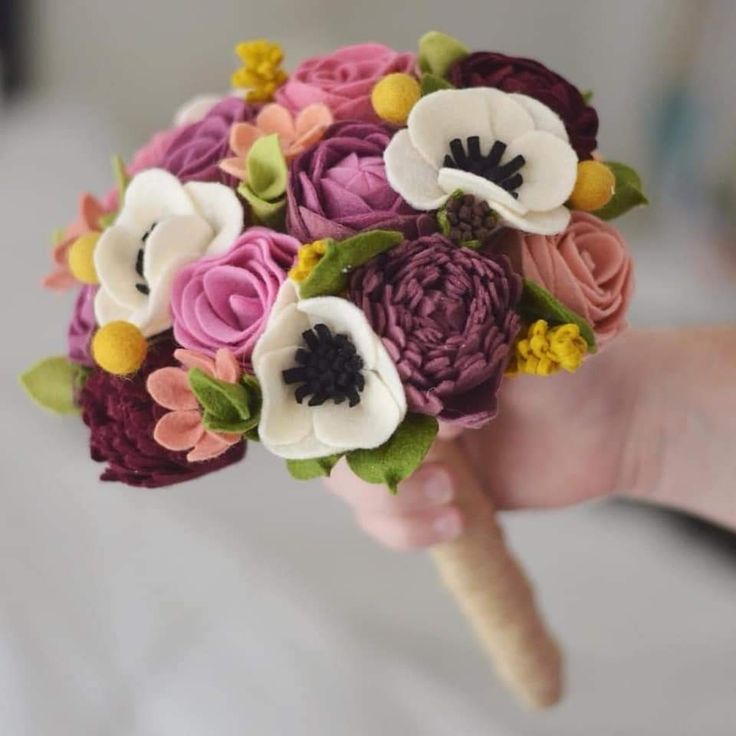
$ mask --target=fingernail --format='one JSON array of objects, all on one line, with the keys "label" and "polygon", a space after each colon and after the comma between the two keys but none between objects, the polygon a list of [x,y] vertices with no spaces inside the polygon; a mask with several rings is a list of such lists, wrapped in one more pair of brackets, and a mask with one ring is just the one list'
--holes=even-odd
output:
[{"label": "fingernail", "polygon": [[456,538],[462,532],[462,521],[456,513],[447,513],[438,517],[434,522],[434,528],[439,540],[448,541]]},{"label": "fingernail", "polygon": [[425,498],[431,505],[439,505],[447,503],[453,498],[453,491],[450,480],[446,473],[440,472],[435,472],[429,476],[424,485],[423,492]]}]

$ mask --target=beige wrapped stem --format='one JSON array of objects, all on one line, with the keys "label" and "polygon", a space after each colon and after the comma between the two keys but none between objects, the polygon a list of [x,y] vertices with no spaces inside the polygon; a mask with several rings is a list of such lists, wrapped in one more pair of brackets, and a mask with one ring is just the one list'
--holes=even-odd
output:
[{"label": "beige wrapped stem", "polygon": [[458,470],[458,502],[467,523],[465,532],[455,541],[437,546],[432,551],[435,563],[445,584],[472,625],[478,637],[491,657],[500,676],[525,703],[534,708],[550,707],[560,700],[563,687],[563,664],[561,652],[548,630],[536,606],[531,586],[525,574],[507,546],[492,504],[466,466],[466,460],[458,447],[450,442],[437,442],[433,448],[433,458],[447,463]]}]

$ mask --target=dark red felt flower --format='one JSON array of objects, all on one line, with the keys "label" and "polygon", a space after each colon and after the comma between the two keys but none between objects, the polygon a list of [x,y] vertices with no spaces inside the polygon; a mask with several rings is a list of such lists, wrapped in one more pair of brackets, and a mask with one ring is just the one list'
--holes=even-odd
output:
[{"label": "dark red felt flower", "polygon": [[90,429],[91,459],[108,464],[100,479],[106,481],[119,481],[132,486],[155,488],[186,481],[214,471],[241,460],[245,453],[245,442],[238,443],[222,455],[210,461],[191,463],[187,462],[185,452],[173,452],[162,447],[153,438],[154,427],[166,410],[154,402],[146,388],[146,379],[151,372],[166,366],[179,365],[172,355],[177,345],[169,336],[151,345],[147,359],[137,374],[131,378],[113,376],[98,368],[92,371],[79,395],[83,419]]},{"label": "dark red felt flower", "polygon": [[581,160],[590,159],[592,153],[597,147],[598,117],[594,108],[587,105],[579,89],[561,76],[535,60],[482,51],[473,53],[455,63],[450,71],[450,81],[458,88],[483,86],[497,88],[509,93],[518,92],[537,99],[558,114],[565,124],[571,144]]},{"label": "dark red felt flower", "polygon": [[496,412],[496,395],[506,366],[510,348],[519,329],[519,318],[514,309],[521,295],[521,278],[513,272],[507,258],[456,246],[440,234],[405,242],[356,270],[351,279],[350,298],[363,309],[373,329],[381,338],[396,366],[404,386],[409,409],[467,427],[478,427],[493,418]]}]

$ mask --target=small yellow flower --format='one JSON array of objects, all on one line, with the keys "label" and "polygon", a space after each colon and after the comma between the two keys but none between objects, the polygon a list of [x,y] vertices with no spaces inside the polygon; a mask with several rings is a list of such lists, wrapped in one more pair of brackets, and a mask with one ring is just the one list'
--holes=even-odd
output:
[{"label": "small yellow flower", "polygon": [[529,327],[527,336],[517,341],[506,374],[511,376],[523,373],[540,376],[550,376],[561,369],[572,373],[580,367],[588,351],[588,345],[582,336],[578,325],[571,323],[550,328],[546,320],[538,320]]},{"label": "small yellow flower", "polygon": [[289,273],[289,277],[294,281],[301,283],[307,279],[326,252],[328,240],[319,240],[312,243],[303,245],[298,251],[296,263]]},{"label": "small yellow flower", "polygon": [[247,89],[246,101],[251,102],[266,102],[272,99],[277,88],[281,86],[288,78],[286,73],[281,67],[284,56],[282,48],[279,44],[263,39],[238,43],[234,51],[243,62],[243,67],[235,71],[231,78],[232,87]]}]

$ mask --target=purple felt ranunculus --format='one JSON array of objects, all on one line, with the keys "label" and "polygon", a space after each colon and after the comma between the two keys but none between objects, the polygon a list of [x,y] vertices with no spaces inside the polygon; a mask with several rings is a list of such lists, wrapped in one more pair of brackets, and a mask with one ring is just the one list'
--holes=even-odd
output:
[{"label": "purple felt ranunculus", "polygon": [[383,154],[392,136],[392,130],[385,125],[347,121],[335,124],[328,129],[321,141],[294,159],[289,172],[287,230],[303,243],[325,238],[344,239],[366,229],[387,229],[400,230],[410,239],[436,230],[434,219],[413,209],[389,185],[386,177]]},{"label": "purple felt ranunculus", "polygon": [[515,307],[522,292],[522,280],[513,270],[507,258],[456,246],[440,234],[403,243],[356,270],[351,278],[350,298],[363,309],[373,329],[381,338],[397,368],[404,387],[410,411],[436,416],[440,420],[472,428],[479,427],[494,417],[497,409],[496,396],[520,322]]},{"label": "purple felt ranunculus", "polygon": [[241,234],[232,247],[225,254],[196,261],[182,268],[174,280],[171,305],[175,337],[181,346],[213,356],[221,348],[227,348],[238,357],[245,366],[249,366],[253,347],[264,328],[280,287],[293,263],[300,243],[293,237],[261,227],[253,227]]},{"label": "purple felt ranunculus", "polygon": [[219,182],[231,187],[236,186],[238,182],[219,168],[219,162],[230,155],[229,139],[231,126],[238,122],[249,122],[254,118],[258,108],[234,96],[228,96],[212,108],[201,120],[182,127],[169,142],[159,166],[178,177],[182,182],[191,181]]},{"label": "purple felt ranunculus", "polygon": [[78,399],[84,421],[90,429],[90,447],[92,460],[107,463],[100,480],[122,482],[131,486],[155,488],[186,481],[214,471],[241,460],[245,453],[245,441],[239,442],[217,458],[208,461],[188,463],[186,452],[176,452],[163,448],[153,438],[154,427],[167,411],[152,399],[146,388],[146,381],[151,372],[164,367],[180,365],[173,355],[176,345],[169,335],[151,343],[145,363],[133,377],[121,377],[110,374],[99,368],[93,369],[80,392]]},{"label": "purple felt ranunculus", "polygon": [[94,300],[98,287],[85,285],[79,291],[75,304],[68,330],[68,356],[71,361],[84,366],[93,366],[94,362],[91,355],[90,345],[91,339],[96,328],[96,323],[94,309]]},{"label": "purple felt ranunculus", "polygon": [[578,88],[536,60],[509,56],[499,53],[480,51],[471,54],[455,63],[451,69],[450,80],[457,88],[476,87],[480,86],[497,88],[508,93],[521,93],[538,100],[557,113],[564,123],[572,146],[581,160],[590,159],[593,152],[597,147],[598,117],[595,109],[587,104]]}]

